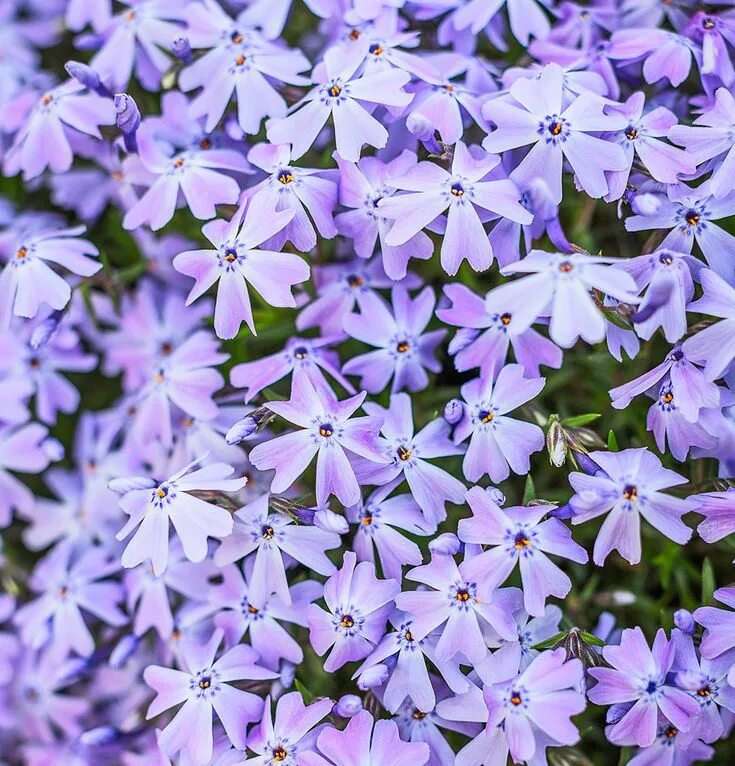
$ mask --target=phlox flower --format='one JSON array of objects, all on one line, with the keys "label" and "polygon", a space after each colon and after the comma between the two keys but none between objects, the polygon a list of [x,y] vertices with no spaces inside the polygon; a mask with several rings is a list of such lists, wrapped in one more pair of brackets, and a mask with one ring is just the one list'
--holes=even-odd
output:
[{"label": "phlox flower", "polygon": [[100,33],[108,24],[112,16],[112,0],[69,0],[66,10],[65,19],[66,24],[71,30],[79,31],[89,24]]},{"label": "phlox flower", "polygon": [[[700,647],[700,654],[707,659],[714,659],[735,647],[735,612],[717,607],[703,606],[696,610],[693,614],[695,621],[706,629]],[[714,593],[714,598],[731,609],[735,609],[735,588],[731,587],[718,588]],[[728,681],[732,686],[735,679],[735,670],[731,670],[728,677]]]},{"label": "phlox flower", "polygon": [[208,551],[207,537],[224,538],[232,532],[233,522],[231,515],[226,509],[198,498],[191,492],[204,491],[237,492],[246,484],[246,478],[227,478],[235,471],[230,465],[215,463],[193,470],[201,458],[158,484],[151,480],[148,487],[129,491],[120,499],[120,505],[130,518],[116,536],[122,541],[135,530],[122,555],[121,563],[126,567],[133,567],[150,558],[155,575],[160,575],[166,570],[169,556],[169,521],[173,525],[187,558],[191,561],[198,562],[204,559]]},{"label": "phlox flower", "polygon": [[300,692],[292,692],[279,697],[275,709],[275,719],[272,713],[271,697],[266,698],[263,716],[259,724],[251,730],[248,739],[248,749],[257,754],[246,761],[253,766],[300,766],[304,755],[314,750],[317,735],[322,727],[314,729],[324,717],[328,715],[334,702],[326,697],[305,706]]},{"label": "phlox flower", "polygon": [[446,502],[462,503],[466,489],[462,483],[447,471],[431,463],[429,459],[461,454],[462,450],[454,445],[449,437],[450,428],[442,418],[434,419],[415,434],[411,399],[406,393],[391,394],[389,408],[384,408],[373,402],[366,404],[365,408],[368,413],[383,420],[379,446],[388,464],[378,465],[364,461],[358,464],[357,474],[361,483],[393,486],[402,475],[429,525],[434,525],[446,518]]},{"label": "phlox flower", "polygon": [[449,348],[449,353],[453,355],[456,369],[461,372],[480,367],[481,377],[488,378],[506,363],[509,349],[512,348],[517,361],[529,376],[538,377],[540,364],[559,369],[562,362],[562,352],[556,345],[529,326],[518,327],[511,312],[502,309],[502,297],[497,297],[492,291],[483,299],[463,284],[444,285],[444,294],[451,304],[437,309],[436,314],[441,321],[461,328]]},{"label": "phlox flower", "polygon": [[267,139],[274,144],[292,144],[292,158],[297,159],[307,152],[331,114],[333,120],[337,153],[345,160],[355,162],[359,160],[363,143],[380,149],[387,144],[388,132],[360,102],[365,102],[369,105],[378,104],[389,107],[405,107],[414,97],[402,89],[410,81],[410,74],[397,69],[386,68],[378,72],[356,77],[357,62],[342,69],[335,53],[328,51],[324,59],[325,81],[314,88],[292,109],[290,115],[282,119],[270,119],[267,124]]},{"label": "phlox flower", "polygon": [[0,254],[6,262],[0,274],[0,328],[9,329],[13,316],[32,318],[38,314],[43,303],[56,310],[64,309],[71,299],[71,289],[68,283],[49,264],[58,265],[78,276],[89,277],[95,274],[102,268],[101,264],[89,256],[98,256],[98,250],[90,241],[78,237],[87,230],[82,226],[64,229],[42,228],[35,229],[30,226],[8,232],[0,241]]},{"label": "phlox flower", "polygon": [[634,279],[616,264],[616,259],[582,254],[554,253],[533,249],[525,258],[502,269],[503,274],[530,274],[521,280],[503,284],[491,290],[486,299],[493,306],[500,305],[513,316],[518,331],[527,328],[541,316],[550,316],[549,332],[552,340],[563,348],[571,348],[580,337],[590,343],[600,343],[605,337],[605,318],[590,293],[593,288],[624,303],[638,303],[637,290]]},{"label": "phlox flower", "polygon": [[703,493],[690,496],[690,500],[694,505],[694,511],[706,518],[698,525],[697,530],[702,539],[709,543],[716,542],[735,532],[735,488],[730,487],[726,491]]},{"label": "phlox flower", "polygon": [[562,200],[562,166],[565,158],[569,161],[579,183],[589,196],[599,199],[610,192],[605,173],[612,171],[624,171],[628,165],[623,148],[594,134],[624,129],[627,121],[623,115],[605,112],[605,101],[597,95],[587,92],[576,97],[566,106],[564,102],[564,71],[556,64],[548,64],[535,78],[518,78],[509,88],[509,97],[490,99],[483,105],[483,116],[497,127],[483,140],[483,147],[490,152],[503,152],[525,146],[532,147],[516,169],[515,176],[521,181],[528,181],[535,177],[542,177],[550,189],[553,201]]},{"label": "phlox flower", "polygon": [[474,487],[467,492],[466,500],[474,515],[459,521],[458,538],[466,543],[494,546],[469,560],[465,564],[467,576],[495,589],[506,580],[517,564],[520,568],[525,608],[531,616],[540,616],[544,614],[546,600],[550,594],[562,599],[570,592],[572,584],[568,576],[548,558],[547,554],[559,555],[582,564],[588,561],[586,550],[572,540],[569,528],[558,518],[541,519],[555,507],[546,505],[499,507],[482,488]]},{"label": "phlox flower", "polygon": [[400,590],[399,584],[393,579],[379,580],[375,575],[375,565],[365,561],[358,564],[355,552],[347,551],[344,555],[342,568],[330,577],[324,585],[324,598],[328,611],[314,604],[307,608],[307,619],[310,631],[310,642],[318,655],[322,656],[331,651],[324,663],[324,670],[331,673],[349,662],[363,659],[368,656],[384,635],[386,622],[393,608],[393,600]]},{"label": "phlox flower", "polygon": [[435,301],[433,290],[428,286],[412,300],[408,291],[402,287],[393,287],[390,308],[381,297],[373,293],[366,294],[360,306],[360,313],[347,314],[343,322],[344,331],[350,336],[375,347],[375,351],[355,356],[344,364],[342,371],[345,375],[360,375],[362,388],[373,394],[381,393],[391,381],[391,394],[406,388],[411,391],[425,389],[429,382],[426,370],[439,373],[440,364],[435,356],[436,348],[447,332],[443,329],[425,332],[427,326],[433,316]]},{"label": "phlox flower", "polygon": [[29,584],[38,597],[18,609],[14,618],[23,642],[34,649],[46,648],[58,662],[65,660],[71,652],[88,658],[95,651],[95,641],[83,615],[83,611],[93,615],[106,624],[118,627],[126,624],[127,618],[117,606],[123,599],[123,588],[116,582],[106,579],[119,570],[119,565],[102,546],[91,546],[76,552],[73,541],[62,541],[37,563]]},{"label": "phlox flower", "polygon": [[520,606],[517,591],[510,589],[493,590],[481,580],[473,581],[466,572],[471,559],[467,557],[458,566],[451,555],[434,554],[429,564],[414,568],[406,574],[406,579],[429,585],[432,589],[403,592],[396,597],[396,606],[412,617],[412,635],[419,641],[438,628],[440,636],[436,646],[436,657],[444,663],[459,655],[472,664],[480,663],[489,652],[482,632],[489,628],[507,641],[516,638],[516,627],[511,613]]},{"label": "phlox flower", "polygon": [[326,554],[327,550],[337,548],[341,542],[339,535],[314,526],[297,524],[283,513],[269,513],[269,496],[265,494],[234,513],[233,533],[223,540],[214,556],[215,564],[221,567],[249,556],[254,559],[253,570],[248,579],[248,603],[258,608],[263,607],[271,594],[275,593],[283,604],[290,605],[291,599],[284,561],[284,555],[301,563],[310,570],[323,575],[332,575],[336,568]]},{"label": "phlox flower", "polygon": [[214,315],[214,324],[217,335],[223,338],[234,338],[244,320],[254,334],[255,329],[248,287],[249,283],[270,305],[296,307],[291,288],[309,278],[309,266],[297,255],[258,249],[258,246],[284,227],[293,217],[293,211],[276,212],[266,209],[264,200],[255,200],[250,203],[243,218],[236,214],[230,222],[218,219],[205,225],[201,231],[216,249],[189,250],[176,256],[172,264],[176,270],[195,279],[195,284],[188,295],[187,304],[191,303],[218,282],[217,297]]},{"label": "phlox flower", "polygon": [[641,516],[668,538],[680,544],[686,543],[693,532],[680,518],[693,507],[688,500],[665,494],[660,490],[687,483],[684,477],[662,466],[661,461],[644,447],[613,452],[594,451],[589,456],[601,469],[593,476],[578,472],[570,473],[570,482],[576,493],[569,502],[575,513],[571,523],[578,524],[608,513],[594,544],[593,561],[601,567],[611,550],[618,550],[623,558],[633,564],[639,563],[641,558],[640,521]]},{"label": "phlox flower", "polygon": [[395,222],[385,238],[386,244],[394,246],[403,245],[442,214],[447,213],[446,226],[441,249],[441,267],[450,275],[456,274],[463,260],[467,259],[474,270],[483,271],[490,266],[494,254],[480,216],[500,216],[524,224],[532,223],[532,214],[520,204],[520,192],[514,182],[508,179],[483,180],[500,162],[500,157],[486,153],[479,149],[475,151],[459,142],[455,145],[451,172],[431,162],[422,162],[407,170],[406,174],[388,179],[388,186],[407,192],[380,199],[378,211]]},{"label": "phlox flower", "polygon": [[663,628],[657,632],[652,648],[649,648],[642,629],[624,629],[619,646],[606,645],[602,650],[603,656],[609,666],[592,668],[588,671],[598,682],[588,692],[589,699],[596,704],[605,705],[627,703],[635,703],[609,730],[608,736],[613,743],[630,740],[642,747],[650,746],[656,740],[658,715],[659,710],[679,731],[688,732],[692,720],[699,712],[699,704],[684,691],[671,684],[667,676],[673,665],[675,656],[675,644],[667,639]]},{"label": "phlox flower", "polygon": [[204,766],[211,762],[213,747],[212,716],[216,712],[230,741],[239,749],[244,749],[247,743],[246,725],[259,720],[263,710],[263,700],[256,695],[233,686],[229,682],[245,680],[262,680],[275,678],[278,674],[257,665],[257,653],[250,647],[240,643],[215,660],[217,650],[222,640],[222,632],[216,631],[204,645],[182,639],[179,656],[181,670],[151,664],[144,671],[144,681],[157,692],[147,711],[147,718],[153,718],[168,709],[183,703],[172,720],[163,730],[158,740],[159,748],[170,757],[181,750],[186,751],[195,766]]},{"label": "phlox flower", "polygon": [[544,447],[544,435],[539,426],[508,417],[508,413],[532,399],[542,390],[545,383],[545,378],[524,378],[524,368],[515,364],[502,367],[495,381],[490,377],[485,379],[477,378],[462,386],[461,391],[464,401],[463,417],[455,427],[453,437],[455,444],[460,444],[470,436],[470,442],[463,460],[463,473],[469,482],[476,482],[486,473],[495,484],[506,479],[511,471],[521,475],[528,473],[530,466],[530,455]]},{"label": "phlox flower", "polygon": [[492,23],[505,4],[510,28],[513,35],[523,47],[527,47],[531,37],[542,39],[546,37],[550,30],[549,20],[543,9],[543,0],[501,0],[491,3],[486,3],[481,0],[472,0],[458,7],[451,17],[451,23],[458,30],[470,29],[473,34],[477,34]]},{"label": "phlox flower", "polygon": [[344,506],[355,505],[361,497],[360,488],[348,455],[356,455],[377,463],[389,462],[379,449],[377,439],[382,420],[376,416],[350,418],[365,400],[365,392],[341,401],[337,400],[331,392],[316,389],[306,376],[296,376],[293,381],[291,399],[284,402],[270,402],[266,405],[273,412],[303,429],[276,437],[253,448],[249,457],[253,465],[260,470],[276,470],[270,489],[275,493],[284,492],[297,480],[316,456],[316,493],[317,505],[322,507],[333,493]]},{"label": "phlox flower", "polygon": [[305,766],[351,766],[355,764],[362,766],[383,766],[390,763],[402,763],[414,766],[426,766],[430,752],[427,744],[422,742],[410,743],[401,740],[396,722],[388,720],[379,720],[374,722],[370,712],[362,711],[350,719],[346,728],[341,731],[333,727],[329,727],[322,731],[317,740],[318,752],[324,755],[313,753],[304,754],[301,759]]}]

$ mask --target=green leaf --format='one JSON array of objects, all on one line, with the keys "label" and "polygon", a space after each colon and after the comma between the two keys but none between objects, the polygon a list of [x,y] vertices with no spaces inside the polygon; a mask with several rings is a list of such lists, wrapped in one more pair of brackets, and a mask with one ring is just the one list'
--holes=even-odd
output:
[{"label": "green leaf", "polygon": [[294,681],[295,688],[299,691],[304,699],[305,704],[309,704],[314,698],[314,696],[302,683],[298,678],[295,678]]},{"label": "green leaf", "polygon": [[618,441],[616,436],[613,430],[611,429],[608,434],[607,443],[608,449],[611,451],[619,451]]},{"label": "green leaf", "polygon": [[526,478],[526,481],[523,495],[522,504],[527,505],[535,498],[536,494],[535,486],[532,478],[529,473]]},{"label": "green leaf", "polygon": [[579,634],[582,639],[587,643],[595,646],[602,647],[607,646],[605,642],[596,636],[585,631],[580,631]]},{"label": "green leaf", "polygon": [[601,417],[601,414],[595,413],[588,413],[564,419],[562,424],[572,427],[581,427],[593,422]]},{"label": "green leaf", "polygon": [[536,650],[540,650],[552,647],[558,643],[566,638],[567,634],[566,632],[560,632],[549,638],[545,640],[534,645],[532,648]]},{"label": "green leaf", "polygon": [[702,588],[701,595],[701,604],[710,604],[713,599],[713,595],[715,588],[715,582],[714,569],[710,558],[708,556],[704,559],[702,567],[701,584]]}]

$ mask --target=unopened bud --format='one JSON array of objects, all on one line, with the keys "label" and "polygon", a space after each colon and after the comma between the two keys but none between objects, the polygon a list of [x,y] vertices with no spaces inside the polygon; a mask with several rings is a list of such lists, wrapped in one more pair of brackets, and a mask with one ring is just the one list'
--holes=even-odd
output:
[{"label": "unopened bud", "polygon": [[175,57],[187,63],[191,61],[192,54],[190,42],[188,38],[183,36],[175,39],[171,45],[171,50]]},{"label": "unopened bud", "polygon": [[140,641],[139,637],[132,634],[124,635],[113,649],[110,656],[109,663],[112,668],[117,669],[123,667],[138,648]]},{"label": "unopened bud", "polygon": [[558,468],[565,464],[568,452],[568,448],[566,434],[558,419],[552,421],[548,428],[546,436],[546,446],[550,461],[552,465]]},{"label": "unopened bud", "polygon": [[251,415],[247,415],[235,423],[228,431],[225,437],[227,444],[231,446],[239,443],[253,434],[257,429],[257,421]]},{"label": "unopened bud", "polygon": [[75,61],[70,61],[65,64],[65,69],[70,76],[88,89],[106,98],[111,98],[112,94],[103,84],[98,73],[93,68],[86,64]]},{"label": "unopened bud", "polygon": [[425,116],[415,111],[408,115],[406,122],[406,127],[424,146],[430,154],[439,155],[443,154],[445,149],[437,140],[435,134],[435,127]]},{"label": "unopened bud", "polygon": [[42,450],[51,462],[57,462],[63,459],[65,452],[64,446],[62,444],[59,440],[53,437],[47,437],[42,444]]},{"label": "unopened bud", "polygon": [[342,516],[328,509],[318,510],[314,513],[313,521],[315,526],[325,531],[335,533],[341,535],[346,534],[349,530],[349,525],[346,519]]},{"label": "unopened bud", "polygon": [[462,419],[464,412],[464,405],[459,399],[452,399],[445,405],[444,412],[444,420],[451,425],[455,425]]},{"label": "unopened bud", "polygon": [[428,547],[432,554],[453,556],[460,550],[460,542],[457,536],[452,533],[443,533],[430,541]]},{"label": "unopened bud", "polygon": [[573,455],[580,468],[583,472],[593,476],[597,474],[601,469],[599,465],[594,461],[590,457],[587,453],[573,451]]},{"label": "unopened bud", "polygon": [[109,489],[119,495],[124,495],[131,491],[145,489],[151,489],[157,485],[156,481],[149,477],[125,477],[111,480],[108,484]]},{"label": "unopened bud", "polygon": [[127,151],[132,153],[137,152],[137,144],[136,133],[141,123],[141,114],[134,99],[126,93],[119,93],[114,95],[114,104],[116,112],[116,123],[118,128],[123,134],[124,141]]},{"label": "unopened bud", "polygon": [[448,351],[450,355],[455,355],[471,344],[479,335],[479,331],[473,328],[460,328],[451,340],[448,346]]},{"label": "unopened bud", "polygon": [[387,680],[389,672],[387,667],[383,664],[378,664],[364,671],[358,678],[357,683],[358,687],[363,691],[377,687],[383,684]]},{"label": "unopened bud", "polygon": [[693,635],[695,631],[695,622],[691,612],[685,609],[679,609],[674,614],[674,622],[677,628],[687,635]]},{"label": "unopened bud", "polygon": [[100,726],[82,733],[79,738],[80,744],[89,747],[103,747],[112,744],[120,738],[120,731],[114,727],[110,726]]},{"label": "unopened bud", "polygon": [[342,718],[351,718],[359,713],[363,708],[363,704],[361,699],[358,695],[352,694],[346,694],[341,697],[333,707],[332,712],[335,715]]}]

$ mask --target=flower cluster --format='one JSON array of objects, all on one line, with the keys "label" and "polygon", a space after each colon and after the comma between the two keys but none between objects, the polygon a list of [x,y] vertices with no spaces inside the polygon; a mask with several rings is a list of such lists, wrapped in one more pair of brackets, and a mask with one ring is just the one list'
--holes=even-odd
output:
[{"label": "flower cluster", "polygon": [[0,762],[27,766],[491,766],[584,763],[679,766],[735,760],[735,588],[728,586],[735,528],[735,282],[735,2],[674,0],[0,0]]}]

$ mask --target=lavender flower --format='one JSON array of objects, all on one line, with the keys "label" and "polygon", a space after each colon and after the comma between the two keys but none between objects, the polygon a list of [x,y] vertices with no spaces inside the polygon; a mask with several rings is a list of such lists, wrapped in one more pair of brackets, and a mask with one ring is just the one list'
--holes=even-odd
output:
[{"label": "lavender flower", "polygon": [[[705,630],[700,649],[702,656],[708,659],[714,659],[735,647],[734,633],[735,621],[735,612],[728,611],[717,607],[704,606],[696,610],[693,614],[695,621],[703,626]],[[714,599],[735,610],[735,587],[718,588],[714,593]],[[731,671],[727,680],[731,685],[735,677],[735,672]]]}]

